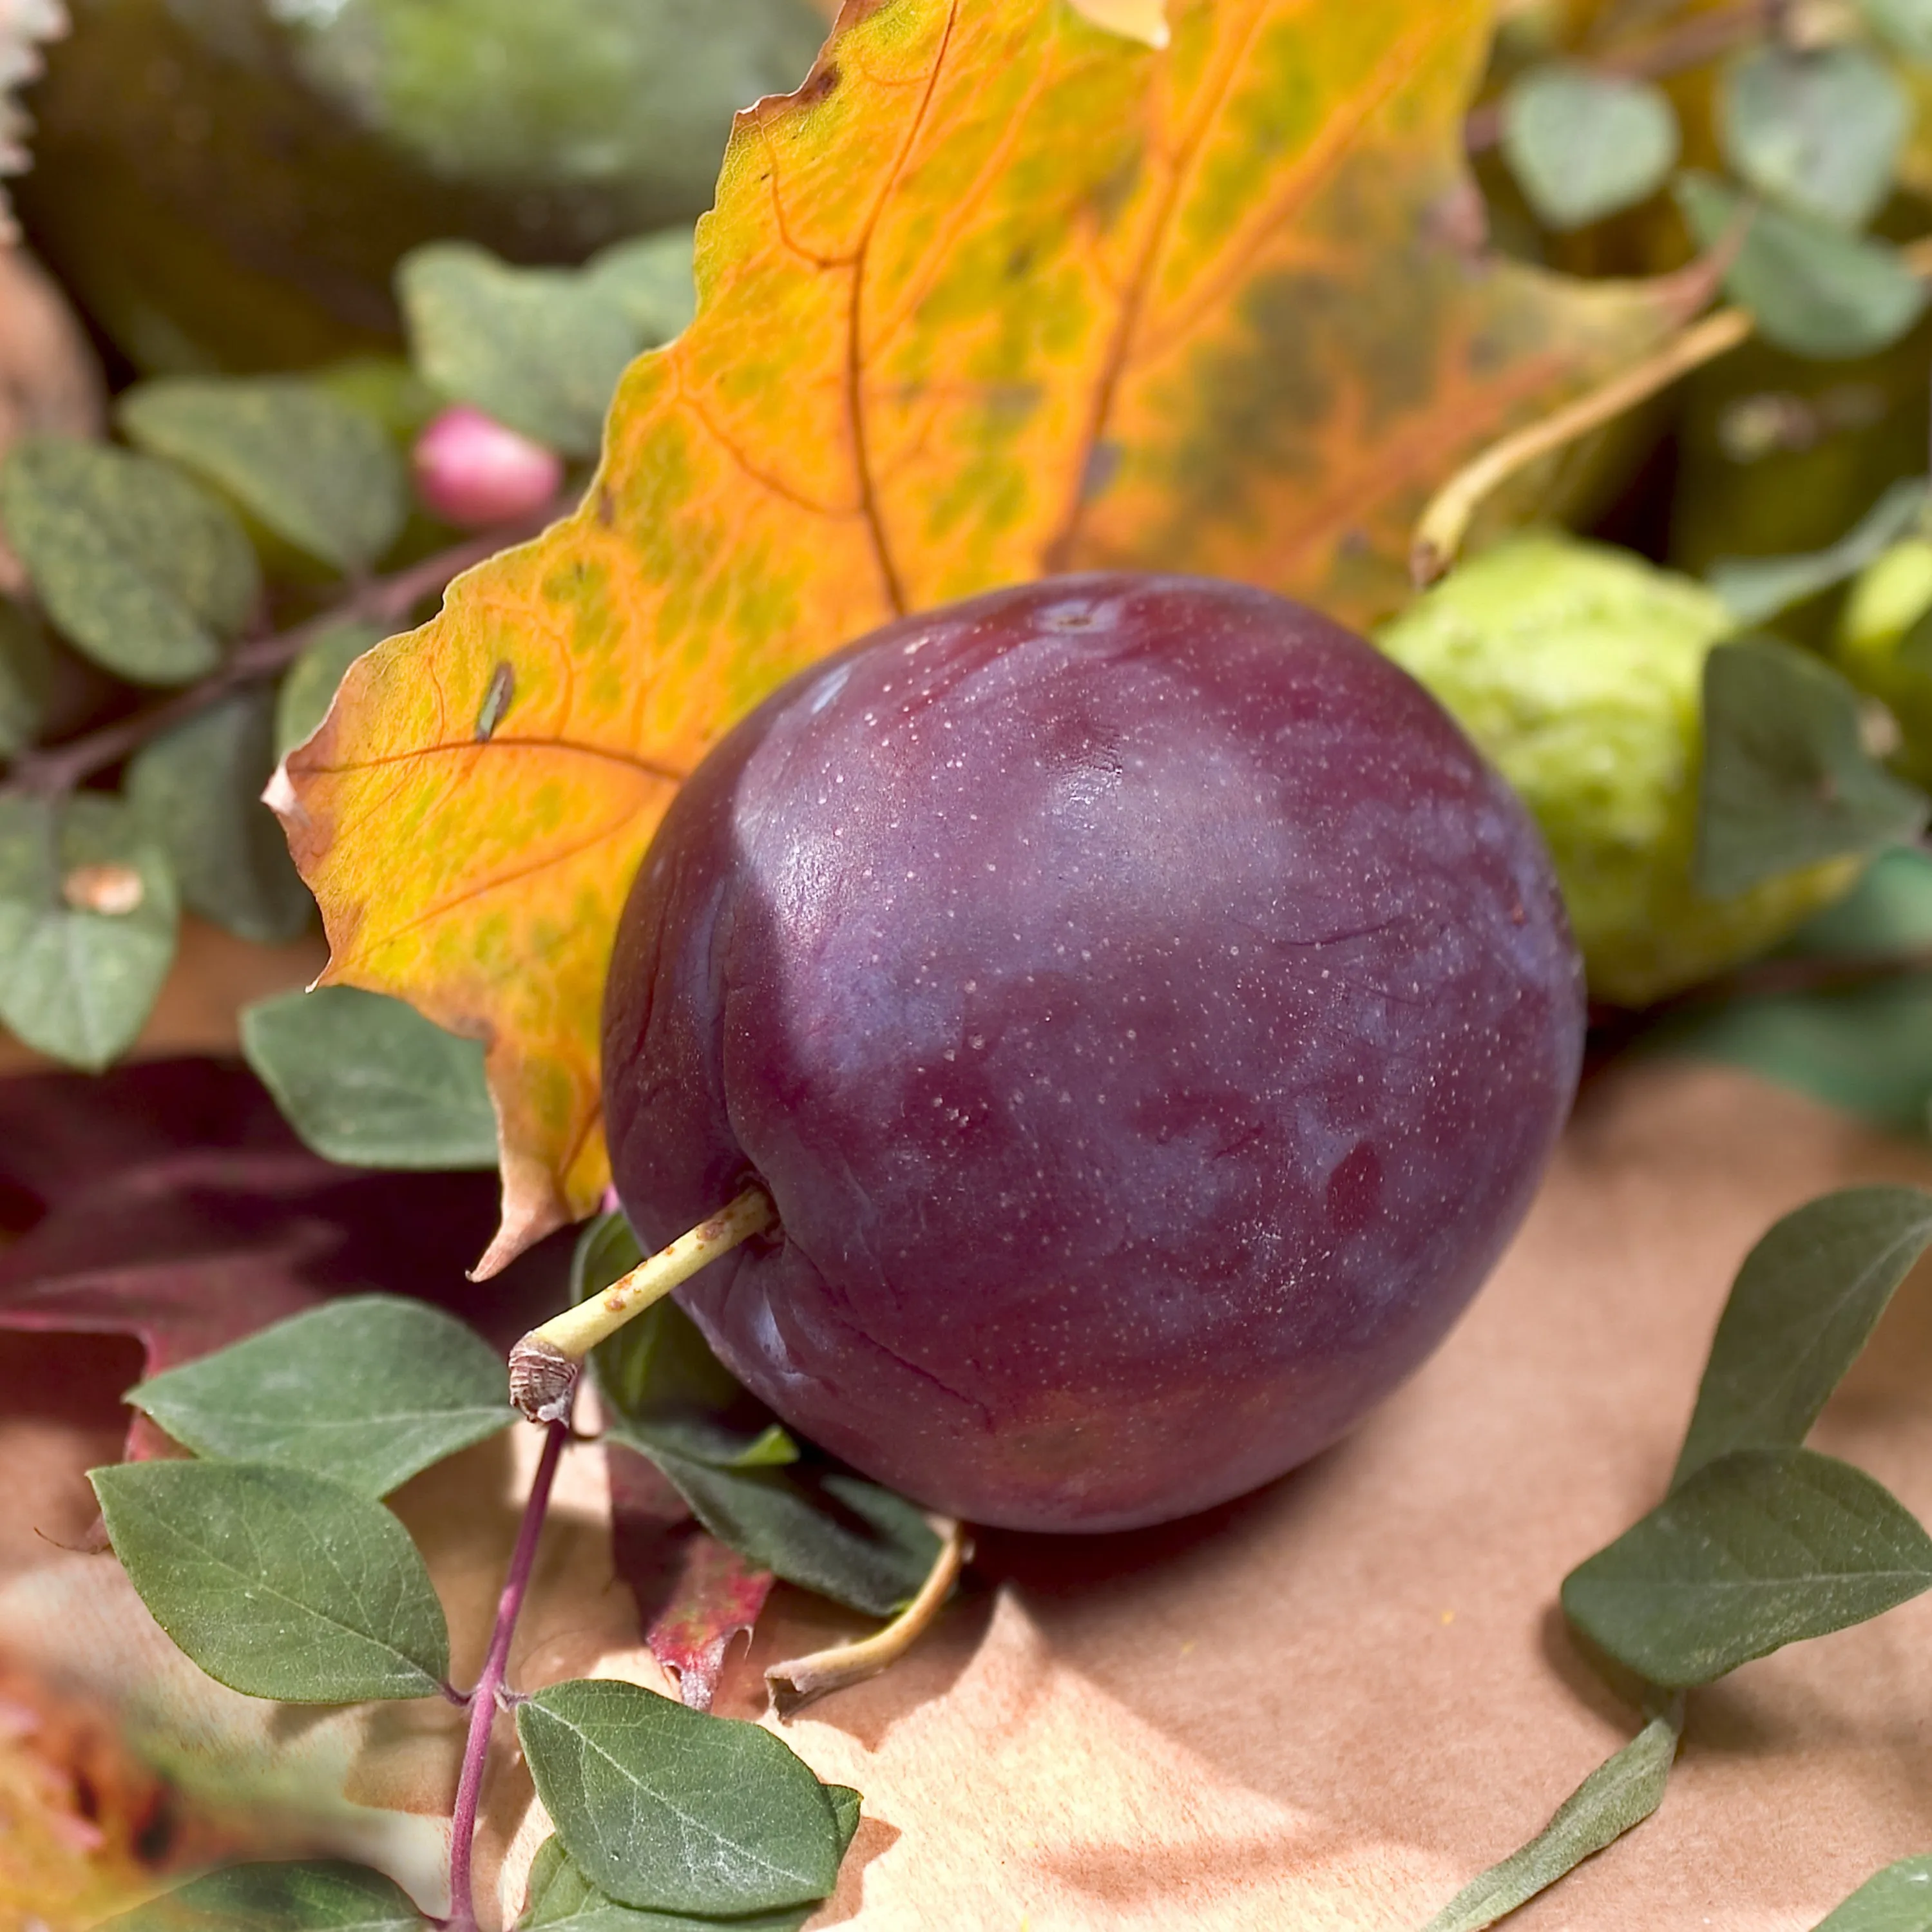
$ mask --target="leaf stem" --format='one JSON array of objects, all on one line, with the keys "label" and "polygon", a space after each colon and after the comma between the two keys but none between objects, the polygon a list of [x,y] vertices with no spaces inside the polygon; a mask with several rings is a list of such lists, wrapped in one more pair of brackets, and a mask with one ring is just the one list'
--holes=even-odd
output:
[{"label": "leaf stem", "polygon": [[31,752],[14,763],[7,788],[46,796],[64,796],[97,772],[125,758],[152,738],[206,710],[234,691],[279,675],[321,633],[346,620],[400,623],[421,599],[446,586],[451,579],[509,545],[535,535],[570,506],[559,501],[530,519],[491,529],[384,577],[362,580],[334,606],[284,631],[244,641],[208,677],[63,745]]},{"label": "leaf stem", "polygon": [[451,1917],[445,1922],[448,1932],[478,1932],[473,1893],[472,1861],[480,1798],[492,1730],[503,1688],[510,1646],[533,1570],[535,1556],[561,1454],[571,1433],[567,1419],[550,1424],[500,1600],[492,1635],[478,1682],[471,1694],[470,1723],[452,1816],[450,1864]]},{"label": "leaf stem", "polygon": [[931,1625],[972,1553],[972,1546],[961,1522],[949,1522],[938,1555],[916,1596],[898,1616],[868,1637],[771,1666],[764,1673],[774,1706],[782,1719],[788,1719],[805,1703],[878,1674],[904,1655]]},{"label": "leaf stem", "polygon": [[526,1334],[512,1348],[508,1360],[511,1400],[532,1421],[552,1423],[566,1412],[582,1360],[594,1347],[722,1255],[776,1224],[776,1213],[763,1189],[753,1185],[722,1210],[645,1260],[598,1294],[575,1305]]},{"label": "leaf stem", "polygon": [[[1455,475],[1431,498],[1418,521],[1411,553],[1411,574],[1418,588],[1434,583],[1452,566],[1477,512],[1496,489],[1526,466],[1618,417],[1679,377],[1745,341],[1754,331],[1756,319],[1748,309],[1731,307],[1717,311],[1680,332],[1655,353],[1558,410],[1497,441]],[[1902,248],[1900,254],[1912,272],[1922,277],[1932,274],[1932,236]]]}]

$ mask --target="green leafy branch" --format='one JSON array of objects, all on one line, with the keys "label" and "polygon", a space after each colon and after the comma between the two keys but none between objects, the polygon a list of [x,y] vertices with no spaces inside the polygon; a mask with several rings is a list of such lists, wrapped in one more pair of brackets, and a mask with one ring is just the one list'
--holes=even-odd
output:
[{"label": "green leafy branch", "polygon": [[[556,1835],[539,1852],[519,1928],[797,1927],[829,1892],[858,1823],[859,1794],[821,1784],[778,1737],[754,1724],[716,1718],[626,1683],[570,1682],[520,1691],[506,1680],[510,1646],[530,1585],[554,1475],[574,1438],[567,1419],[548,1423],[479,1678],[466,1690],[450,1683],[448,1625],[423,1557],[382,1499],[415,1474],[510,1426],[501,1362],[468,1328],[424,1304],[374,1294],[337,1300],[140,1384],[128,1398],[193,1456],[92,1472],[111,1544],[160,1627],[208,1676],[243,1694],[302,1703],[443,1697],[470,1713],[452,1818],[449,1916],[432,1919],[380,1874],[332,1862],[240,1867],[206,1876],[113,1922],[114,1932],[183,1932],[238,1923],[302,1928],[438,1924],[476,1932],[470,1859],[482,1784],[498,1710],[514,1709],[519,1742]],[[797,1583],[874,1615],[915,1603],[928,1618],[957,1575],[958,1544],[943,1546],[916,1509],[794,1441],[716,1361],[688,1319],[666,1301],[599,1348],[593,1363],[609,1448],[648,1456],[730,1546]],[[597,1294],[637,1253],[622,1217],[605,1216],[586,1230],[573,1270],[577,1294]]]},{"label": "green leafy branch", "polygon": [[623,364],[682,328],[692,304],[688,229],[619,244],[578,270],[515,270],[471,247],[435,244],[404,260],[397,279],[409,324],[410,360],[347,364],[302,376],[172,378],[137,383],[116,404],[116,445],[32,436],[14,446],[0,467],[0,520],[31,587],[31,600],[0,604],[0,1022],[33,1047],[91,1070],[118,1058],[139,1033],[172,960],[183,910],[258,944],[290,940],[315,915],[262,794],[279,757],[319,724],[349,663],[438,597],[452,578],[568,509]]},{"label": "green leafy branch", "polygon": [[[1646,1721],[1636,1736],[1589,1776],[1534,1838],[1475,1879],[1430,1922],[1425,1932],[1481,1932],[1651,1815],[1662,1802],[1683,1726],[1684,1694],[1780,1647],[1864,1622],[1932,1588],[1932,1538],[1888,1491],[1862,1471],[1803,1446],[1831,1394],[1862,1351],[1900,1282],[1932,1240],[1932,1196],[1916,1188],[1876,1186],[1846,1190],[1810,1202],[1775,1223],[1744,1260],[1722,1313],[1666,1497],[1629,1530],[1572,1570],[1562,1585],[1562,1605],[1586,1654],[1632,1673],[1646,1685]],[[1860,1916],[1923,1881],[1894,1866],[1817,1928],[1922,1927],[1924,1916]]]}]

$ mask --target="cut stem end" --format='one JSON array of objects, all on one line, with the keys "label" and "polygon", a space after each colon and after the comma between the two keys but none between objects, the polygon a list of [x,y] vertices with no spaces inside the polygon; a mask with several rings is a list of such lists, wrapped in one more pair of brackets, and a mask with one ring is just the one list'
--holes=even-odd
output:
[{"label": "cut stem end", "polygon": [[761,1187],[748,1188],[725,1208],[641,1263],[606,1288],[527,1333],[512,1348],[508,1360],[511,1401],[530,1420],[548,1424],[566,1414],[581,1363],[594,1347],[719,1256],[777,1224],[776,1210]]}]

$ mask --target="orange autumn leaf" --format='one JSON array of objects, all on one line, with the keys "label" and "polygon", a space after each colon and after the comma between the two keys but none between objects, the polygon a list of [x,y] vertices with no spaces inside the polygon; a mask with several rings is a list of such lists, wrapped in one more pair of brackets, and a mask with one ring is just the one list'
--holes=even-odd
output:
[{"label": "orange autumn leaf", "polygon": [[892,615],[1057,569],[1124,565],[1201,571],[1268,585],[1363,622],[1400,602],[1409,525],[1430,489],[1483,444],[1652,347],[1678,318],[1660,289],[1580,285],[1474,253],[1460,125],[1487,46],[1484,0],[1174,0],[1165,48],[1106,29],[1062,0],[848,0],[810,78],[739,116],[698,248],[698,315],[682,338],[632,366],[613,404],[601,470],[577,514],[457,580],[436,620],[364,658],[275,789],[295,853],[322,908],[334,952],[328,978],[403,996],[446,1027],[485,1040],[501,1126],[505,1216],[483,1270],[595,1204],[608,1172],[598,1119],[598,1006],[614,925],[650,834],[679,782],[735,718],[791,672]]}]

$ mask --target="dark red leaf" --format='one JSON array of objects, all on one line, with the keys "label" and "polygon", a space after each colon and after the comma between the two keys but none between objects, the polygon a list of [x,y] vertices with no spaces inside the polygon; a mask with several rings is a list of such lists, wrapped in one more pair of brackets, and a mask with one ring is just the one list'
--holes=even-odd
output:
[{"label": "dark red leaf", "polygon": [[[48,1073],[0,1081],[0,1215],[25,1232],[0,1252],[0,1328],[134,1336],[142,1344],[150,1374],[209,1352],[338,1292],[382,1289],[442,1302],[505,1344],[562,1300],[562,1253],[552,1250],[482,1288],[466,1282],[464,1270],[494,1226],[494,1179],[482,1174],[382,1173],[332,1165],[301,1147],[254,1078],[238,1064],[196,1058],[130,1065],[100,1077]],[[152,1453],[158,1441],[137,1425],[129,1453]]]},{"label": "dark red leaf", "polygon": [[606,1451],[611,1496],[614,1564],[618,1576],[632,1590],[652,1655],[678,1678],[682,1702],[693,1708],[708,1711],[715,1696],[726,1652],[734,1637],[752,1630],[775,1580],[771,1573],[758,1569],[698,1527],[671,1485],[645,1458],[631,1449],[612,1445]]}]

